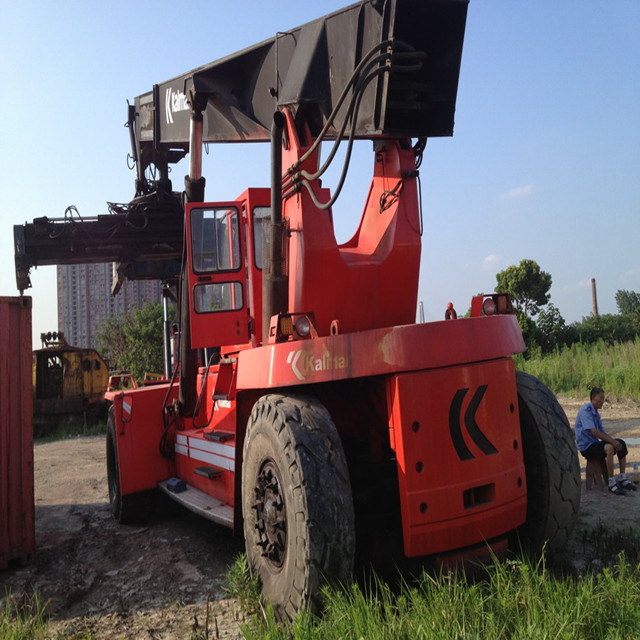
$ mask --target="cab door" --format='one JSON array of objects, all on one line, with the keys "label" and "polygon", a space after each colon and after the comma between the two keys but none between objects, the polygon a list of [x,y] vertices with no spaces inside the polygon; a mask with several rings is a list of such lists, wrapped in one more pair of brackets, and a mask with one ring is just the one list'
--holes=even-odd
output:
[{"label": "cab door", "polygon": [[243,246],[245,239],[241,202],[223,202],[219,203],[191,203],[186,205],[186,230],[188,267],[188,283],[190,295],[191,348],[199,348],[249,343],[249,318],[247,300],[247,273]]}]

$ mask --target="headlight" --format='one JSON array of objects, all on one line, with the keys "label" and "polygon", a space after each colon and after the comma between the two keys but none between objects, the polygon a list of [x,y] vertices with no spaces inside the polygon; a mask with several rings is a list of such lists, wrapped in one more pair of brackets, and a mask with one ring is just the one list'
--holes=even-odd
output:
[{"label": "headlight", "polygon": [[494,300],[491,298],[486,298],[483,303],[483,311],[486,316],[490,316],[495,314],[496,310],[496,306]]},{"label": "headlight", "polygon": [[305,338],[309,336],[311,331],[311,324],[307,316],[298,316],[295,322],[295,331],[301,338]]}]

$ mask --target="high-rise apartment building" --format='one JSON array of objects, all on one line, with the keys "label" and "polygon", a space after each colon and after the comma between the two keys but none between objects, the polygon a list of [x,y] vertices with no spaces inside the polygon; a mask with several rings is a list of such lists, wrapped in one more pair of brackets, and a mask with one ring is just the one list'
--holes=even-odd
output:
[{"label": "high-rise apartment building", "polygon": [[64,332],[66,340],[71,346],[97,348],[97,336],[105,320],[112,317],[126,313],[132,309],[142,307],[145,301],[152,302],[161,302],[162,288],[160,281],[125,281],[117,295],[113,296],[111,292],[113,277],[113,263],[98,264],[62,265],[57,266],[58,314],[58,329]]}]

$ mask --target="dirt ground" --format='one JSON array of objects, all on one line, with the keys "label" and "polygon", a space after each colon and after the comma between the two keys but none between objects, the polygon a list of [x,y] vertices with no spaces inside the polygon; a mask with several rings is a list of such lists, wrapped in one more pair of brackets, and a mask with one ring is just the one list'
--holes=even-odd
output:
[{"label": "dirt ground", "polygon": [[[36,520],[37,552],[31,566],[0,572],[0,597],[9,590],[15,595],[37,591],[48,606],[53,636],[60,631],[70,634],[92,632],[90,637],[102,640],[176,640],[204,638],[242,639],[238,607],[224,594],[225,571],[243,549],[241,537],[234,538],[229,530],[189,514],[171,519],[158,520],[144,527],[117,526],[109,516],[104,437],[86,437],[35,445]],[[568,556],[577,568],[594,561],[585,550],[585,535],[604,526],[610,529],[631,527],[640,532],[640,490],[621,497],[596,489],[586,491],[584,485],[584,464],[581,458],[583,483],[580,518],[567,549]],[[603,406],[602,415],[607,432],[629,440],[629,462],[640,462],[640,403],[611,397]],[[582,401],[559,398],[572,426]]]},{"label": "dirt ground", "polygon": [[242,540],[233,536],[230,530],[188,513],[169,519],[159,519],[143,527],[116,525],[109,513],[104,436],[94,436],[35,445],[36,559],[31,565],[17,570],[0,572],[0,597],[9,589],[14,595],[37,590],[43,601],[47,601],[53,638],[59,630],[69,634],[91,632],[91,638],[103,640],[176,640],[208,638],[242,639],[236,604],[224,594],[225,571],[243,549]]},{"label": "dirt ground", "polygon": [[[640,484],[637,491],[628,493],[623,497],[614,495],[605,490],[593,487],[587,491],[585,487],[585,459],[579,456],[581,468],[582,488],[579,520],[576,525],[566,551],[567,556],[576,568],[582,569],[589,563],[599,564],[598,551],[607,555],[617,552],[614,548],[604,549],[589,539],[599,532],[612,532],[616,530],[631,530],[636,538],[640,537]],[[632,476],[634,463],[640,464],[640,402],[608,396],[600,412],[607,433],[625,440],[628,446],[627,467],[627,474]],[[577,412],[584,401],[559,396],[558,398],[567,416],[570,425],[573,426]],[[615,546],[615,536],[611,536],[612,541]],[[614,471],[618,472],[617,460]]]}]

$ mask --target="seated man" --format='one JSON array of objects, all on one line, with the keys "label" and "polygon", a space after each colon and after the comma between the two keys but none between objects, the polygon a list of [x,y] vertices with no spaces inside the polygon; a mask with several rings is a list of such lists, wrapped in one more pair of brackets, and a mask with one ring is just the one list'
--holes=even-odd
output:
[{"label": "seated man", "polygon": [[[636,485],[625,476],[627,449],[625,442],[621,439],[615,439],[606,434],[598,410],[603,406],[605,394],[602,388],[594,387],[590,393],[590,401],[582,406],[578,412],[575,424],[575,433],[578,450],[588,460],[606,460],[609,477],[609,491],[617,495],[624,495],[626,490],[636,490]],[[620,473],[617,482],[614,476],[613,463],[614,451],[618,457]]]}]

